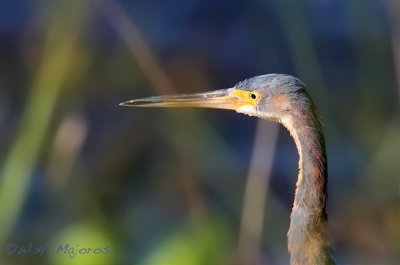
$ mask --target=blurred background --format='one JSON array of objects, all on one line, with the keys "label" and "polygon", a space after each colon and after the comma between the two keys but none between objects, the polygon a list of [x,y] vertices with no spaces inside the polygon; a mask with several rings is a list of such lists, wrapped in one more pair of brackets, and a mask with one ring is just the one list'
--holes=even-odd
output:
[{"label": "blurred background", "polygon": [[[21,0],[0,2],[0,248],[0,264],[133,264],[150,265],[289,264],[286,236],[297,174],[298,154],[289,133],[280,126],[229,111],[176,109],[132,109],[119,107],[117,103],[134,98],[162,94],[198,92],[231,87],[239,81],[259,74],[282,73],[295,75],[305,82],[323,118],[329,165],[329,229],[337,264],[400,264],[400,2],[393,0],[270,0],[245,1],[241,0],[111,1],[77,0],[36,1]],[[100,249],[100,253],[88,253],[89,248]]]}]

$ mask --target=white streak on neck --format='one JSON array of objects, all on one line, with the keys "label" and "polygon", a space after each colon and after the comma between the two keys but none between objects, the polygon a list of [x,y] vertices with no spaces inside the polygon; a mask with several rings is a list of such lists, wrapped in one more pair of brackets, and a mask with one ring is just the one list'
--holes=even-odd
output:
[{"label": "white streak on neck", "polygon": [[[298,153],[299,157],[298,168],[299,166],[298,179],[297,177],[296,187],[300,187],[299,186],[303,179],[302,169],[303,159],[303,153],[302,146],[299,139],[297,132],[294,125],[293,118],[290,116],[284,116],[280,121],[285,128],[287,129],[294,140]],[[294,200],[293,206],[292,210],[296,210],[298,207],[296,200]]]}]

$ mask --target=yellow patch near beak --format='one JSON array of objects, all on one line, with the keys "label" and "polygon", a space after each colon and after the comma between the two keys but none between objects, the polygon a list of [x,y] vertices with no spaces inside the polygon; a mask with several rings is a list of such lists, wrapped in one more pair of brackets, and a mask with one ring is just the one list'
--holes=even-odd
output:
[{"label": "yellow patch near beak", "polygon": [[238,97],[240,100],[240,105],[239,107],[247,105],[254,106],[256,106],[257,103],[260,98],[261,97],[259,93],[255,91],[251,91],[238,89],[236,89],[232,91],[231,96]]}]

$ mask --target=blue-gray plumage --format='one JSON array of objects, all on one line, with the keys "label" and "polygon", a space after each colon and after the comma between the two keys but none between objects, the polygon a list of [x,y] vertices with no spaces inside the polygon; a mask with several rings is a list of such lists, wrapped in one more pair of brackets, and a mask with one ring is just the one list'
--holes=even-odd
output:
[{"label": "blue-gray plumage", "polygon": [[152,97],[128,101],[120,104],[124,106],[137,107],[198,107],[228,109],[241,113],[262,118],[281,123],[288,129],[295,142],[299,155],[299,171],[294,201],[290,221],[290,227],[288,233],[288,247],[291,257],[291,265],[334,265],[333,261],[327,231],[326,201],[327,197],[327,164],[324,138],[320,118],[311,98],[305,89],[305,85],[298,79],[290,75],[276,74],[268,74],[254,77],[240,82],[231,88],[202,93]]}]

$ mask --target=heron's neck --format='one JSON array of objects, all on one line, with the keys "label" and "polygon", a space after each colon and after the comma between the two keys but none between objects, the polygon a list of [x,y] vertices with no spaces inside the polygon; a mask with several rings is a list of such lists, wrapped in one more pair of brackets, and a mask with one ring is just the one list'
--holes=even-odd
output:
[{"label": "heron's neck", "polygon": [[317,265],[334,264],[330,252],[330,247],[327,232],[327,219],[325,209],[326,202],[327,168],[324,138],[320,123],[316,114],[305,114],[299,113],[282,122],[290,132],[296,144],[299,155],[299,172],[290,223],[290,228],[288,234],[288,239],[289,251],[291,255],[291,265]]}]

